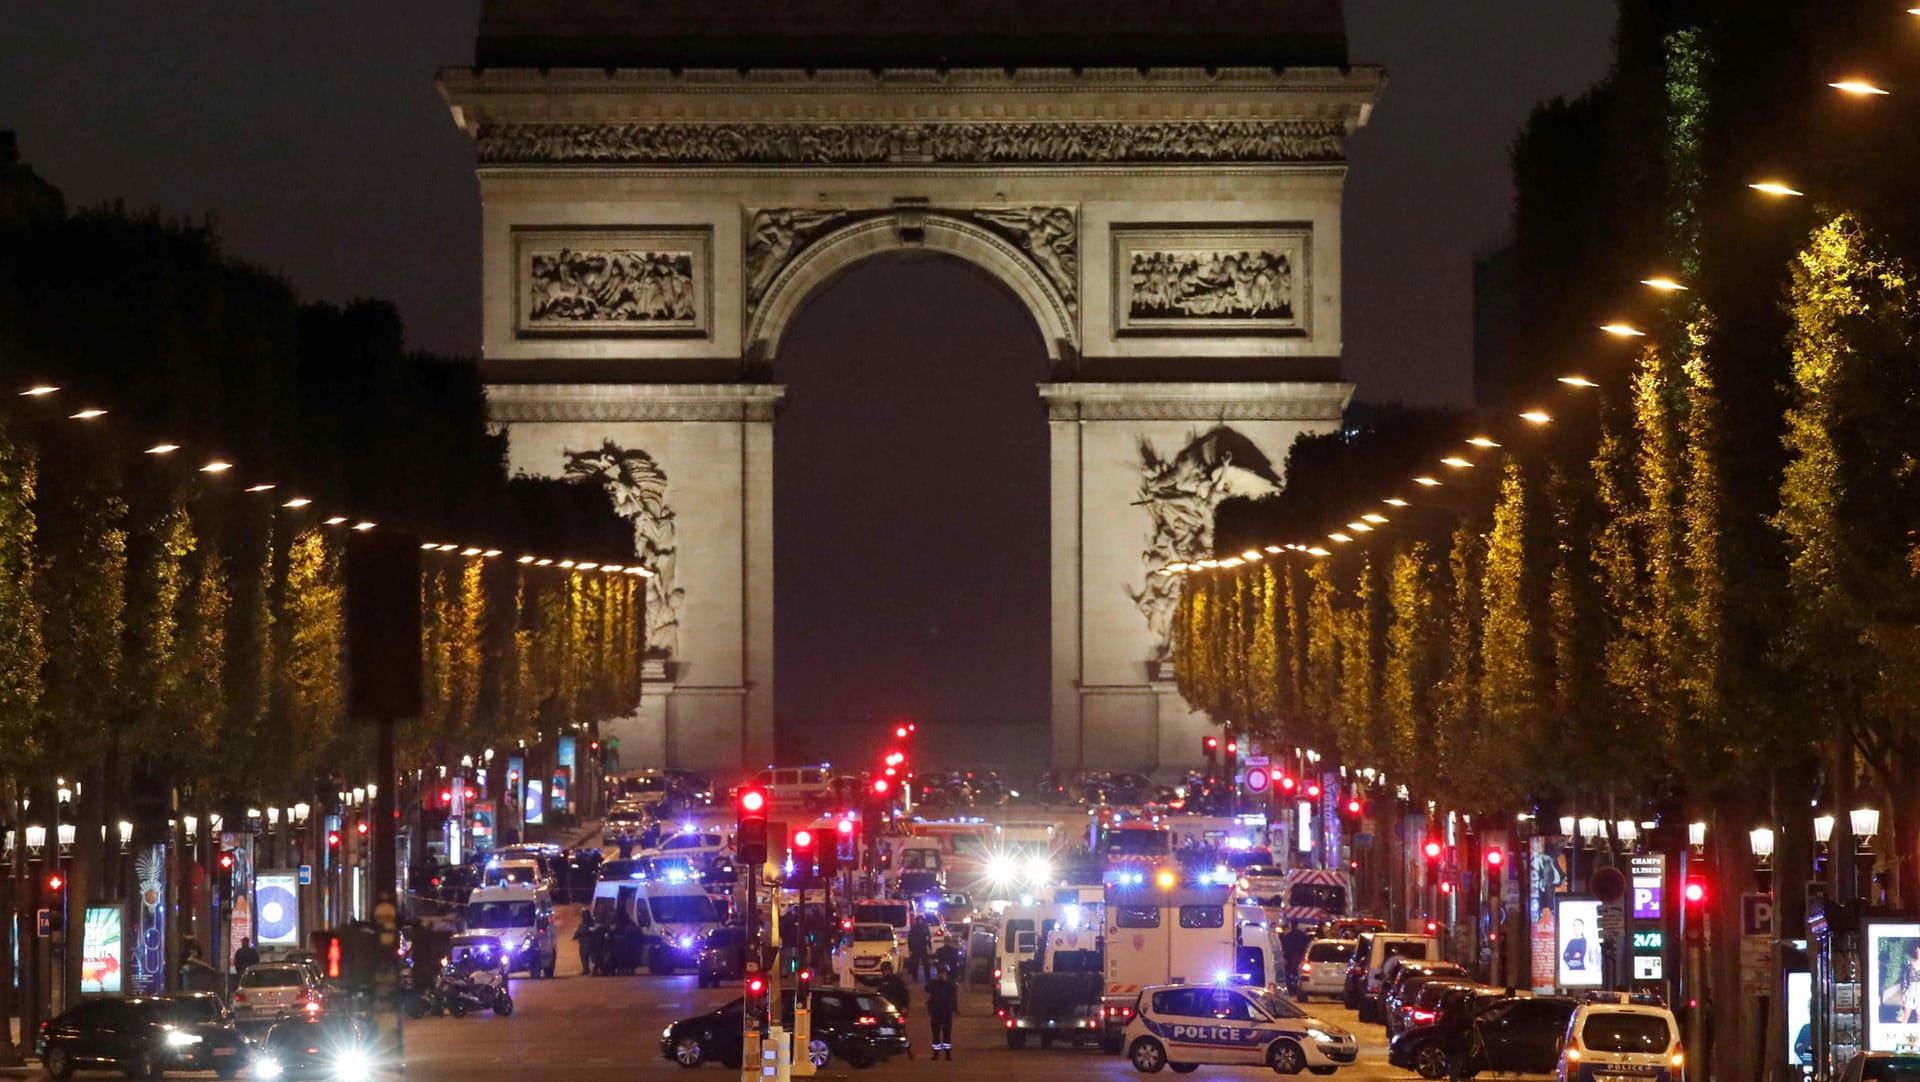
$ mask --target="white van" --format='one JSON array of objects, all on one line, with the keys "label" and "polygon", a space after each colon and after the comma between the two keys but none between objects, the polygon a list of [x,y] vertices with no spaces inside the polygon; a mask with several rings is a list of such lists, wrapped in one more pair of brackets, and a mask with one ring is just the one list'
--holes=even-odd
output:
[{"label": "white van", "polygon": [[707,935],[721,924],[721,914],[700,884],[649,881],[642,884],[632,913],[648,938],[648,965],[650,973],[670,976],[677,968],[697,966],[700,946]]},{"label": "white van", "polygon": [[1356,1009],[1360,1022],[1385,1022],[1380,993],[1389,974],[1389,963],[1396,959],[1407,961],[1434,961],[1442,958],[1440,941],[1435,937],[1411,933],[1375,933],[1371,937],[1364,987]]},{"label": "white van", "polygon": [[1038,948],[1040,927],[1046,916],[1040,907],[1011,907],[1002,914],[994,963],[994,1004],[998,1012],[1018,1001],[1017,973],[1019,964],[1034,957]]},{"label": "white van", "polygon": [[777,806],[796,807],[808,807],[826,800],[832,793],[832,780],[830,767],[826,764],[812,766],[790,767],[771,767],[758,773],[755,780],[766,789],[770,802]]},{"label": "white van", "polygon": [[548,886],[547,880],[536,860],[530,858],[490,859],[482,868],[481,887],[526,886],[544,889]]},{"label": "white van", "polygon": [[472,892],[462,917],[462,930],[469,933],[492,936],[501,942],[503,963],[507,973],[525,969],[531,976],[552,978],[557,958],[557,939],[552,901],[547,891],[530,884],[481,886]]}]

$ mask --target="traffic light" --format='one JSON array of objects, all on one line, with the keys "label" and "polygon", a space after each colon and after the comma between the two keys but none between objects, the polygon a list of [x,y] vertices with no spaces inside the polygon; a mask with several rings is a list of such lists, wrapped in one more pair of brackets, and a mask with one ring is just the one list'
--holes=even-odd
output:
[{"label": "traffic light", "polygon": [[739,790],[736,799],[737,812],[736,853],[738,862],[751,868],[766,864],[768,853],[767,818],[769,801],[767,791],[756,785],[746,785]]},{"label": "traffic light", "polygon": [[439,801],[442,806],[450,807],[453,799],[453,793],[451,788],[443,788],[439,794]]},{"label": "traffic light", "polygon": [[811,876],[816,857],[816,839],[813,831],[805,827],[793,831],[790,837],[789,851],[803,878]]},{"label": "traffic light", "polygon": [[1697,876],[1688,876],[1683,889],[1683,898],[1687,911],[1692,914],[1702,914],[1705,909],[1708,892],[1705,880]]},{"label": "traffic light", "polygon": [[1505,864],[1505,854],[1499,847],[1488,847],[1484,854],[1484,860],[1490,872],[1497,872]]},{"label": "traffic light", "polygon": [[1446,880],[1442,879],[1439,884],[1439,890],[1442,895],[1451,895],[1454,890],[1454,885],[1451,880]]},{"label": "traffic light", "polygon": [[327,845],[330,850],[336,850],[340,847],[341,841],[341,834],[337,831],[328,831],[326,837]]},{"label": "traffic light", "polygon": [[1436,936],[1439,934],[1440,926],[1437,920],[1430,919],[1425,922],[1425,931],[1428,936]]},{"label": "traffic light", "polygon": [[217,887],[223,897],[230,898],[233,886],[233,877],[236,861],[234,850],[222,850],[217,859]]},{"label": "traffic light", "polygon": [[1318,782],[1309,782],[1305,788],[1304,793],[1305,797],[1310,801],[1318,801],[1322,795],[1322,788]]},{"label": "traffic light", "polygon": [[850,865],[857,860],[858,833],[855,821],[850,818],[841,818],[836,822],[835,843],[835,855],[838,863]]},{"label": "traffic light", "polygon": [[1291,775],[1282,773],[1273,780],[1277,791],[1284,797],[1293,797],[1298,791],[1298,782]]},{"label": "traffic light", "polygon": [[765,977],[757,973],[748,975],[745,982],[745,991],[743,1011],[747,1025],[756,1028],[764,1026],[767,1020],[768,994],[768,985]]},{"label": "traffic light", "polygon": [[58,895],[65,889],[66,881],[63,875],[58,872],[53,872],[48,874],[46,881],[46,887],[49,894]]},{"label": "traffic light", "polygon": [[1362,818],[1365,808],[1365,803],[1358,795],[1348,797],[1343,805],[1342,809],[1347,818],[1356,820]]},{"label": "traffic light", "polygon": [[1220,742],[1217,736],[1207,735],[1202,738],[1203,758],[1210,762],[1218,752]]},{"label": "traffic light", "polygon": [[1438,838],[1428,838],[1422,846],[1423,855],[1429,863],[1437,863],[1440,859],[1444,852],[1444,845]]},{"label": "traffic light", "polygon": [[800,968],[796,974],[796,1004],[803,1008],[808,1007],[813,978],[813,972],[811,968]]},{"label": "traffic light", "polygon": [[892,784],[888,778],[875,778],[870,789],[875,801],[883,803],[890,799]]}]

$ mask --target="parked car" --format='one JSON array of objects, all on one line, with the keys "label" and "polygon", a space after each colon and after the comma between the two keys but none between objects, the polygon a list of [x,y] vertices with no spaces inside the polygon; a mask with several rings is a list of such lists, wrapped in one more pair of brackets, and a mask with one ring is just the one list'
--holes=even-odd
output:
[{"label": "parked car", "polygon": [[1301,966],[1296,997],[1298,1001],[1305,1002],[1315,995],[1337,998],[1343,994],[1348,964],[1356,945],[1353,940],[1331,939],[1318,939],[1311,943]]},{"label": "parked car", "polygon": [[1282,996],[1261,989],[1216,985],[1161,985],[1144,988],[1122,1038],[1126,1056],[1140,1073],[1154,1073],[1168,1066],[1183,1074],[1202,1064],[1265,1066],[1280,1074],[1328,1074],[1357,1060],[1359,1044],[1352,1033],[1335,1024],[1313,1017]]},{"label": "parked car", "polygon": [[1408,1014],[1413,1007],[1413,998],[1426,983],[1438,980],[1450,980],[1460,984],[1474,984],[1463,967],[1451,962],[1410,963],[1402,963],[1396,970],[1391,982],[1384,984],[1380,996],[1380,1019],[1386,1026],[1389,1039],[1406,1027]]},{"label": "parked car", "polygon": [[1655,1082],[1679,1082],[1685,1061],[1677,1022],[1668,1008],[1635,1002],[1622,993],[1617,1000],[1590,1000],[1579,1005],[1567,1023],[1554,1070],[1559,1082],[1581,1082],[1596,1077],[1630,1076]]},{"label": "parked car", "polygon": [[1850,1060],[1840,1076],[1840,1082],[1920,1082],[1920,1054],[1864,1051],[1857,1054]]},{"label": "parked car", "polygon": [[252,1061],[252,1077],[267,1082],[283,1079],[317,1079],[338,1080],[371,1078],[374,1041],[371,1031],[350,1015],[343,1012],[309,1016],[297,1016],[278,1023],[267,1033]]},{"label": "parked car", "polygon": [[[869,1066],[910,1048],[903,1017],[885,998],[873,993],[838,990],[817,990],[811,993],[811,1039],[806,1053],[818,1069],[837,1057],[856,1067]],[[735,1071],[740,1067],[744,1022],[743,999],[736,999],[717,1010],[674,1022],[663,1031],[660,1044],[662,1056],[690,1069],[714,1060]],[[792,1022],[794,992],[782,996],[782,1018],[785,1025]]]},{"label": "parked car", "polygon": [[302,1010],[317,1012],[324,1004],[323,992],[306,967],[297,963],[259,963],[248,967],[242,975],[230,1009],[234,1018],[242,1026],[267,1024]]},{"label": "parked car", "polygon": [[217,998],[205,993],[209,1004],[196,996],[176,998],[144,997],[87,1000],[42,1024],[36,1049],[49,1075],[57,1079],[68,1079],[76,1069],[91,1067],[115,1069],[133,1078],[159,1078],[167,1070],[215,1070],[221,1078],[233,1078],[244,1065],[241,1038],[224,1016],[208,1014],[219,1006]]},{"label": "parked car", "polygon": [[1389,1045],[1389,1064],[1418,1071],[1426,1079],[1447,1078],[1450,1063],[1459,1056],[1468,1075],[1483,1072],[1537,1074],[1553,1072],[1559,1057],[1559,1044],[1578,1003],[1571,998],[1467,989],[1444,995],[1435,1022],[1406,1030]]},{"label": "parked car", "polygon": [[711,930],[705,936],[699,950],[697,965],[697,982],[700,987],[720,988],[726,981],[744,978],[747,952],[747,941],[744,927],[726,926]]}]

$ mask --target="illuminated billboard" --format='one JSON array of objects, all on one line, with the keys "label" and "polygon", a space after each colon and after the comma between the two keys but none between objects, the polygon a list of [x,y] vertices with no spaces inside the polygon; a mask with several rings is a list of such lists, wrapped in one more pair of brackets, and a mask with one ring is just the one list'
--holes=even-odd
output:
[{"label": "illuminated billboard", "polygon": [[1561,897],[1557,899],[1555,926],[1556,936],[1557,982],[1562,989],[1596,988],[1603,984],[1603,970],[1599,928],[1600,901],[1591,898]]}]

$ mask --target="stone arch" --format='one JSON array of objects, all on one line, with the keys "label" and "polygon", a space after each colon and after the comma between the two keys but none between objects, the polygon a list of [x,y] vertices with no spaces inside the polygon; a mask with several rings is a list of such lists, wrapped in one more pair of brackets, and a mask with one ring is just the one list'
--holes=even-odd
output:
[{"label": "stone arch", "polygon": [[859,220],[823,235],[796,254],[768,285],[765,295],[750,315],[746,337],[751,353],[763,361],[773,361],[786,332],[816,289],[855,263],[883,252],[925,250],[952,255],[985,272],[1012,293],[1039,328],[1050,364],[1072,356],[1077,339],[1073,308],[1028,256],[1009,241],[981,225],[948,214],[895,212]]}]

